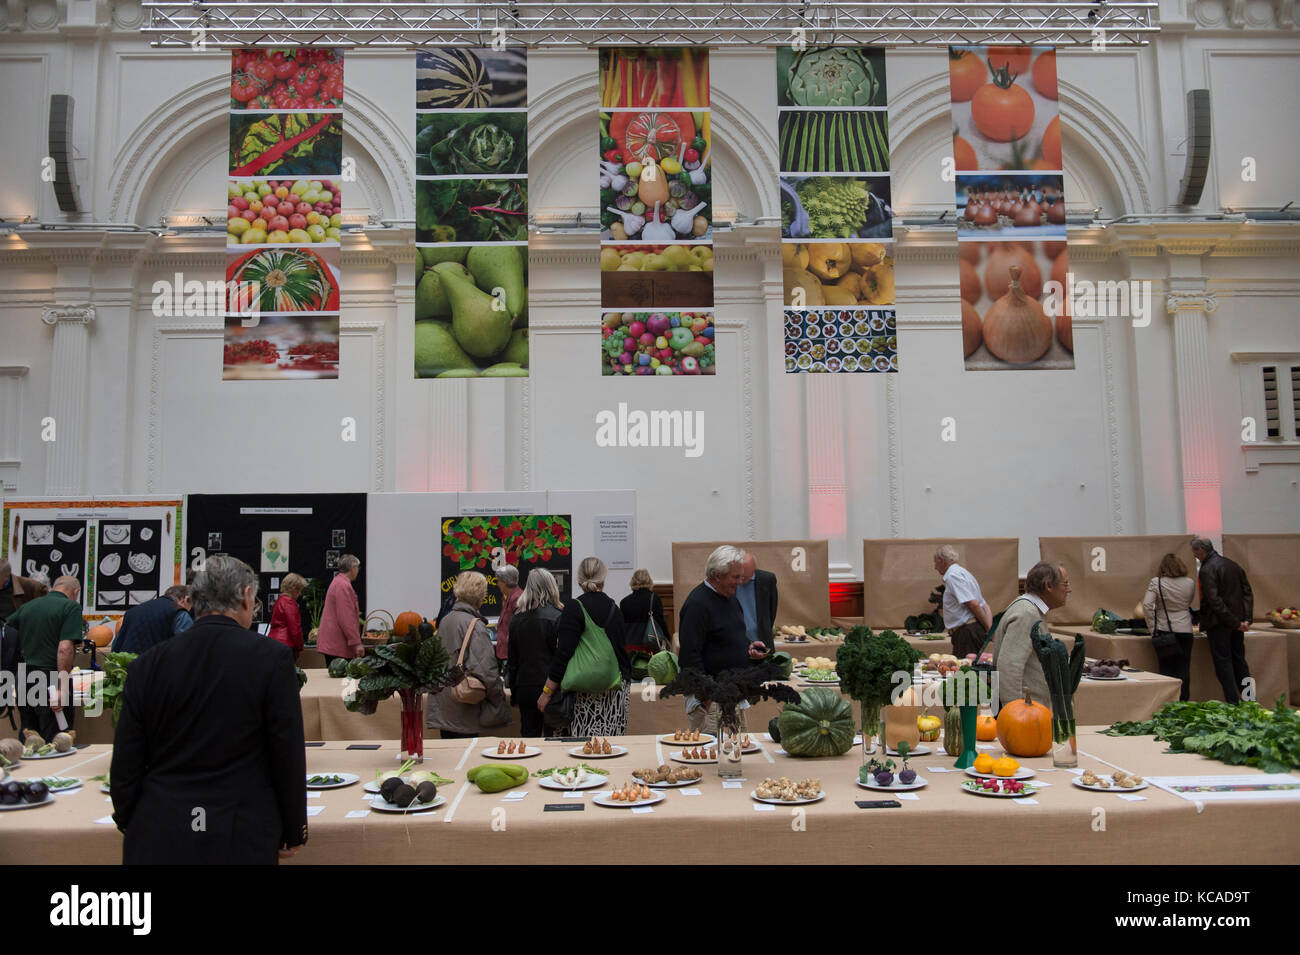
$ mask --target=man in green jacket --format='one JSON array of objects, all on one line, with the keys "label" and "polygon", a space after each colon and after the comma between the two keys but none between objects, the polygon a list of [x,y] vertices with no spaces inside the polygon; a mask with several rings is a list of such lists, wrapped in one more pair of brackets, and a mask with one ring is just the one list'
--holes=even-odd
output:
[{"label": "man in green jacket", "polygon": [[76,645],[83,638],[84,628],[80,600],[80,586],[76,577],[64,576],[56,580],[49,594],[24,604],[8,619],[7,624],[18,631],[23,661],[29,679],[19,688],[20,695],[31,693],[30,673],[39,672],[48,688],[51,677],[56,679],[57,696],[52,694],[47,705],[20,706],[23,730],[34,729],[48,742],[60,731],[57,714],[63,711],[68,729],[73,728],[74,708],[70,704],[70,678]]},{"label": "man in green jacket", "polygon": [[1032,647],[1031,636],[1034,624],[1044,619],[1045,614],[1066,604],[1071,588],[1065,567],[1041,561],[1027,573],[1024,594],[1016,598],[1005,610],[993,637],[993,664],[996,670],[1000,706],[1021,698],[1027,690],[1033,700],[1044,702],[1050,700],[1050,692],[1040,663]]}]

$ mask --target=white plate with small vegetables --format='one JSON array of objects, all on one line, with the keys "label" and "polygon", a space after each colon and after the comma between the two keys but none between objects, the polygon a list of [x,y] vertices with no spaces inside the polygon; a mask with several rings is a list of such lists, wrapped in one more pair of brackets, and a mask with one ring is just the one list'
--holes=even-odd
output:
[{"label": "white plate with small vegetables", "polygon": [[694,765],[699,764],[715,764],[719,761],[716,756],[712,757],[693,758],[684,754],[681,750],[669,753],[669,758],[675,762]]},{"label": "white plate with small vegetables", "polygon": [[599,788],[607,784],[609,779],[607,775],[586,772],[574,767],[562,771],[554,771],[550,774],[539,779],[539,784],[542,788],[561,791],[572,791]]},{"label": "white plate with small vegetables", "polygon": [[440,794],[431,801],[426,803],[414,801],[407,807],[401,807],[386,800],[381,796],[377,796],[369,801],[370,808],[374,811],[399,814],[414,813],[435,809],[447,803],[446,797]]},{"label": "white plate with small vegetables", "polygon": [[611,752],[584,752],[582,746],[576,746],[572,747],[567,751],[570,756],[586,759],[610,759],[625,755],[630,751],[626,747],[611,745]]},{"label": "white plate with small vegetables", "polygon": [[592,800],[597,805],[613,808],[634,808],[654,805],[666,799],[666,794],[662,792],[655,792],[651,798],[640,798],[633,800],[615,800],[612,793],[601,793],[594,796]]},{"label": "white plate with small vegetables", "polygon": [[757,790],[750,792],[750,797],[754,800],[761,803],[776,805],[797,805],[815,803],[825,798],[826,794],[824,791],[819,791],[817,795],[813,797],[801,797],[793,800],[776,797],[767,797],[759,796]]},{"label": "white plate with small vegetables", "polygon": [[982,773],[977,771],[972,767],[968,767],[964,770],[965,774],[976,779],[1008,779],[1023,780],[1033,778],[1035,774],[1034,770],[1021,766],[1013,776],[1000,776],[995,773]]},{"label": "white plate with small vegetables", "polygon": [[36,752],[28,752],[25,750],[22,758],[25,760],[36,760],[53,759],[72,755],[77,751],[74,747],[62,752],[54,750],[44,754],[40,754]]},{"label": "white plate with small vegetables", "polygon": [[879,791],[889,791],[900,792],[921,789],[927,785],[928,780],[921,776],[917,775],[911,783],[902,783],[896,773],[892,782],[888,785],[880,785],[873,776],[868,776],[867,782],[858,779],[856,784],[865,789]]},{"label": "white plate with small vegetables", "polygon": [[311,790],[324,790],[342,788],[354,784],[360,780],[359,775],[348,773],[324,773],[322,774],[307,774],[306,779],[306,789]]},{"label": "white plate with small vegetables", "polygon": [[27,781],[34,782],[39,781],[45,784],[51,793],[65,793],[74,791],[81,788],[83,784],[81,779],[77,778],[51,776]]},{"label": "white plate with small vegetables", "polygon": [[528,758],[540,755],[543,751],[540,747],[526,746],[523,750],[517,749],[513,752],[499,751],[497,747],[484,748],[481,752],[481,756],[492,759],[508,760]]}]

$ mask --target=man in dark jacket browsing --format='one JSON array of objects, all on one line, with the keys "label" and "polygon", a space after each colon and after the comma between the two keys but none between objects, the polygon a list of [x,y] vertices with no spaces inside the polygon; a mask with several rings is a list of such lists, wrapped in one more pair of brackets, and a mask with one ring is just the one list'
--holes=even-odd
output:
[{"label": "man in dark jacket browsing", "polygon": [[[714,676],[726,670],[747,666],[751,659],[760,659],[768,650],[762,640],[751,641],[748,637],[743,611],[735,595],[737,588],[744,579],[744,553],[733,546],[723,545],[711,554],[706,563],[706,579],[689,594],[681,609],[679,627],[681,669],[698,669]],[[717,705],[687,697],[686,705],[690,728],[715,734],[719,711]],[[739,710],[741,731],[748,731],[745,706]]]},{"label": "man in dark jacket browsing", "polygon": [[125,834],[123,857],[124,864],[270,864],[293,855],[307,840],[304,735],[296,674],[289,647],[250,631],[258,583],[251,568],[233,557],[208,557],[192,588],[197,621],[193,627],[157,646],[130,664],[110,768],[114,820]]},{"label": "man in dark jacket browsing", "polygon": [[1227,702],[1239,703],[1242,690],[1251,680],[1244,652],[1244,632],[1249,630],[1253,612],[1253,594],[1245,573],[1239,565],[1216,552],[1212,542],[1205,538],[1195,538],[1191,544],[1192,552],[1200,563],[1199,577],[1201,594],[1200,623],[1207,636],[1215,670]]},{"label": "man in dark jacket browsing", "polygon": [[184,632],[194,626],[189,611],[192,605],[191,587],[180,585],[170,588],[161,596],[127,610],[112,644],[112,651],[120,652],[142,653],[180,633]]},{"label": "man in dark jacket browsing", "polygon": [[757,569],[755,554],[746,551],[742,568],[742,581],[737,590],[736,595],[744,614],[749,640],[763,643],[770,654],[774,649],[773,627],[778,609],[778,593],[776,576],[770,572]]}]

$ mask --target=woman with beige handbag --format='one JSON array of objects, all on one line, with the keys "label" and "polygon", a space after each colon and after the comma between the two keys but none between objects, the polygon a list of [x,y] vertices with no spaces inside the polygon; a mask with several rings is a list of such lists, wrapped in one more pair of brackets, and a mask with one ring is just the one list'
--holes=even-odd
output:
[{"label": "woman with beige handbag", "polygon": [[469,571],[458,575],[453,590],[456,602],[439,626],[437,634],[451,659],[466,670],[465,679],[445,692],[428,696],[426,706],[426,727],[439,729],[442,739],[470,738],[483,735],[490,729],[507,725],[511,720],[511,711],[498,670],[494,649],[480,608],[487,592],[486,578],[480,573]]}]

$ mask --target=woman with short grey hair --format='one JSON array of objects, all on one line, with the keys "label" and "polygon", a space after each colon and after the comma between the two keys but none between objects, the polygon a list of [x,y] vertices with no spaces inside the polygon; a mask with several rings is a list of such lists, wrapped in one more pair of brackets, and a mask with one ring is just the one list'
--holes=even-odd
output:
[{"label": "woman with short grey hair", "polygon": [[498,673],[486,621],[481,612],[481,606],[487,594],[487,581],[483,574],[467,570],[456,577],[453,590],[457,602],[436,631],[452,664],[459,663],[484,685],[486,698],[474,703],[459,702],[449,691],[427,696],[425,727],[439,729],[442,739],[457,739],[488,735],[483,731],[510,723],[510,707],[505,695],[505,687]]}]

